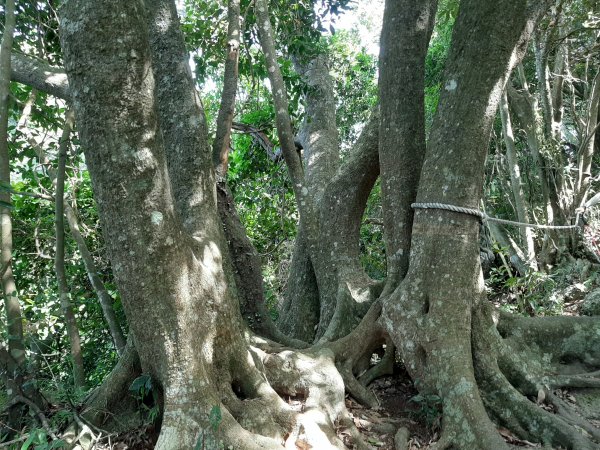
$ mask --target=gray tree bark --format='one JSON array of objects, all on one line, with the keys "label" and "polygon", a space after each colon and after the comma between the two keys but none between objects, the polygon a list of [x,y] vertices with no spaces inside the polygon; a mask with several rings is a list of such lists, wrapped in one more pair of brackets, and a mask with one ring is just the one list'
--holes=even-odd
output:
[{"label": "gray tree bark", "polygon": [[[84,147],[110,258],[143,370],[154,378],[164,394],[164,413],[157,449],[208,448],[280,449],[294,443],[303,429],[313,447],[343,449],[343,443],[335,436],[333,424],[347,418],[343,401],[343,384],[327,348],[301,355],[287,350],[272,356],[255,347],[251,352],[235,295],[233,278],[224,264],[225,243],[217,211],[214,173],[201,109],[188,67],[183,58],[185,49],[174,3],[162,0],[139,2],[69,0],[62,5],[61,35],[70,89]],[[278,396],[271,385],[288,394],[304,390],[309,407],[306,412],[295,412]],[[327,410],[323,402],[335,402],[335,407]],[[198,158],[192,166],[188,158]],[[260,345],[271,345],[260,339]]]},{"label": "gray tree bark", "polygon": [[228,21],[227,52],[225,65],[223,89],[221,97],[221,103],[217,119],[217,126],[216,135],[213,145],[213,160],[218,177],[226,177],[230,144],[231,128],[234,116],[235,108],[235,102],[238,78],[238,65],[239,51],[241,43],[240,20],[240,4],[239,0],[230,0],[228,7]]},{"label": "gray tree bark", "polygon": [[70,136],[73,126],[74,118],[72,112],[67,112],[63,131],[59,145],[59,155],[58,166],[54,182],[55,188],[55,229],[56,241],[55,268],[61,305],[70,346],[73,371],[74,384],[76,388],[83,388],[85,384],[85,375],[79,330],[72,304],[65,272],[64,211],[64,188],[65,182],[67,153],[70,143]]},{"label": "gray tree bark", "polygon": [[[473,337],[478,319],[474,312],[481,308],[484,292],[479,263],[478,219],[467,215],[432,209],[417,211],[413,223],[409,272],[404,280],[384,304],[381,321],[394,340],[413,379],[419,380],[420,389],[437,395],[442,399],[444,411],[443,432],[438,448],[458,447],[462,449],[507,448],[485,410],[475,375],[477,360],[473,355],[475,342],[484,337]],[[500,98],[512,69],[522,55],[539,13],[539,6],[527,5],[523,2],[462,0],[456,21],[444,76],[445,81],[429,139],[418,190],[417,203],[438,202],[477,209],[481,198],[484,163],[492,125]],[[402,185],[395,185],[396,190],[404,189]],[[504,26],[509,19],[511,27]]]},{"label": "gray tree bark", "polygon": [[319,55],[309,60],[299,54],[295,59],[296,68],[309,88],[306,96],[307,116],[299,134],[304,150],[304,171],[299,171],[296,150],[290,137],[292,132],[288,109],[288,100],[280,70],[277,64],[276,52],[267,3],[259,0],[256,6],[261,43],[265,56],[275,104],[278,132],[292,181],[300,216],[299,230],[284,302],[280,310],[279,324],[284,332],[298,339],[327,341],[346,335],[364,314],[379,294],[382,287],[367,276],[359,263],[358,239],[361,220],[368,196],[378,175],[377,147],[378,115],[374,114],[349,158],[355,165],[348,164],[340,165],[338,133],[335,124],[335,103],[332,80],[325,55]]},{"label": "gray tree bark", "polygon": [[587,99],[588,105],[583,138],[578,153],[578,176],[576,186],[574,206],[579,207],[585,202],[591,186],[592,174],[592,159],[594,155],[595,145],[595,135],[597,131],[600,100],[600,69],[599,69],[591,85],[589,98]]},{"label": "gray tree bark", "polygon": [[[437,0],[430,0],[422,2],[411,0],[394,1],[388,0],[385,4],[385,14],[392,19],[384,21],[381,38],[379,92],[381,108],[381,122],[379,135],[380,145],[379,155],[381,171],[382,200],[383,204],[388,277],[386,291],[391,292],[404,277],[408,268],[413,215],[411,204],[415,201],[425,150],[424,90],[425,58],[437,8]],[[411,23],[410,27],[398,26],[398,23]]]},{"label": "gray tree bark", "polygon": [[[500,100],[500,113],[502,124],[503,133],[506,149],[508,167],[511,181],[511,185],[515,206],[517,221],[524,223],[529,223],[530,219],[529,208],[527,204],[523,190],[514,137],[506,92],[504,92]],[[521,242],[525,249],[526,264],[533,270],[537,270],[537,264],[532,229],[528,227],[520,227],[519,231],[521,238]]]}]

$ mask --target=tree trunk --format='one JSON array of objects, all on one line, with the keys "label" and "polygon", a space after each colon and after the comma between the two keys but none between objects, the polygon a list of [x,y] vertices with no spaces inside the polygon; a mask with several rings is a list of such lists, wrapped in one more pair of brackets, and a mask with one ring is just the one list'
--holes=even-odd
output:
[{"label": "tree trunk", "polygon": [[[531,94],[522,64],[518,64],[517,71],[522,90],[517,91],[508,84],[507,89],[511,106],[521,127],[525,130],[528,148],[534,161],[540,186],[542,201],[545,211],[544,218],[547,224],[554,224],[560,216],[556,199],[556,191],[550,186],[551,176],[550,159],[540,153],[545,141],[542,117],[539,110],[537,98]],[[543,242],[539,257],[541,267],[547,267],[555,263],[556,254],[553,242],[558,242],[559,238],[556,232],[549,230],[544,234]]]},{"label": "tree trunk", "polygon": [[[22,398],[40,408],[47,406],[26,366],[26,357],[21,308],[17,288],[12,269],[13,235],[12,236],[11,197],[9,190],[3,189],[0,193],[0,231],[1,237],[0,260],[0,276],[6,316],[7,350],[0,346],[0,370],[4,384],[7,390],[9,405],[8,429],[1,430],[10,434],[21,428],[20,422],[25,412],[19,407],[23,401],[17,399]],[[9,188],[11,184],[10,171],[10,161],[8,145],[8,124],[12,42],[15,25],[15,0],[7,0],[5,4],[5,23],[0,52],[0,183]]]},{"label": "tree trunk", "polygon": [[297,56],[295,65],[309,88],[306,97],[308,119],[303,124],[300,135],[304,150],[305,171],[299,169],[295,150],[288,111],[288,100],[280,70],[277,64],[273,34],[266,2],[258,1],[256,7],[261,44],[265,57],[275,105],[278,134],[293,185],[300,216],[299,231],[291,269],[285,302],[281,309],[280,322],[285,330],[293,332],[295,338],[313,338],[323,341],[335,339],[348,333],[377,297],[380,290],[378,285],[365,274],[358,261],[358,242],[360,223],[369,193],[375,183],[378,171],[377,150],[377,115],[373,114],[369,124],[365,128],[349,159],[356,163],[340,165],[338,133],[335,124],[335,103],[332,78],[328,71],[326,55],[317,55],[308,61]]},{"label": "tree trunk", "polygon": [[[202,111],[193,86],[174,2],[160,0],[139,2],[69,0],[62,5],[61,36],[71,93],[100,214],[105,240],[143,371],[152,376],[164,395],[164,413],[156,449],[205,448],[282,449],[286,440],[290,446],[305,432],[313,448],[334,449],[345,448],[334,432],[334,423],[348,419],[344,404],[343,383],[334,366],[331,350],[319,349],[304,355],[286,350],[274,355],[248,345],[245,335],[250,335],[240,316],[232,277],[223,262],[226,248],[216,207],[215,180]],[[307,409],[296,413],[273,391],[274,386],[289,395],[306,395]],[[331,410],[324,404],[333,402]]]},{"label": "tree trunk", "polygon": [[[422,391],[436,394],[442,399],[444,411],[443,434],[438,448],[458,447],[462,449],[507,448],[486,413],[475,375],[475,367],[478,360],[471,343],[486,337],[477,331],[478,311],[484,299],[484,290],[479,263],[479,223],[475,216],[427,208],[416,212],[413,226],[409,272],[401,285],[384,304],[382,322],[400,350],[407,369]],[[444,85],[429,139],[416,202],[423,203],[437,202],[477,209],[481,199],[484,164],[492,123],[509,74],[524,52],[540,6],[527,5],[523,2],[462,0],[456,22],[446,68]]]},{"label": "tree trunk", "polygon": [[[524,223],[529,223],[530,217],[525,197],[523,191],[519,166],[517,156],[512,125],[508,106],[507,93],[503,92],[500,102],[500,113],[506,149],[507,161],[510,174],[511,184],[517,217],[517,221]],[[537,270],[537,266],[532,228],[527,227],[520,227],[519,231],[521,238],[522,245],[525,247],[526,263],[532,270]]]},{"label": "tree trunk", "polygon": [[213,143],[213,161],[218,176],[225,178],[227,173],[230,143],[231,129],[235,111],[235,102],[238,78],[238,66],[239,50],[241,41],[240,24],[240,4],[239,0],[230,0],[228,8],[228,30],[227,51],[223,87],[223,91],[221,97],[221,103],[217,120],[217,127],[215,140]]},{"label": "tree trunk", "polygon": [[600,99],[600,69],[599,69],[592,83],[588,104],[587,118],[585,125],[585,133],[582,140],[578,154],[578,175],[576,189],[575,207],[580,207],[586,200],[591,186],[592,174],[592,159],[594,155],[595,143],[595,134],[597,129]]},{"label": "tree trunk", "polygon": [[[424,81],[425,73],[425,58],[437,8],[437,0],[418,1],[410,0],[395,1],[389,0],[385,4],[385,14],[395,19],[384,21],[381,38],[379,93],[381,106],[380,145],[379,155],[381,171],[382,198],[384,217],[388,280],[387,289],[390,293],[405,276],[408,269],[413,213],[411,206],[415,199],[425,152]],[[397,25],[400,23],[411,23],[408,27]]]},{"label": "tree trunk", "polygon": [[90,282],[98,298],[100,304],[113,341],[118,354],[121,356],[124,350],[126,340],[114,310],[114,300],[108,292],[98,273],[98,269],[83,237],[79,228],[79,222],[76,213],[69,204],[65,204],[65,214],[71,234],[76,243],[79,252],[82,258]]},{"label": "tree trunk", "polygon": [[70,142],[70,136],[73,125],[73,113],[68,111],[66,115],[64,127],[59,146],[59,155],[58,166],[55,181],[55,223],[56,243],[55,268],[61,307],[65,320],[65,325],[69,340],[73,371],[74,384],[76,388],[83,388],[85,384],[85,375],[79,330],[71,300],[65,272],[64,217],[64,187],[65,181],[67,152]]},{"label": "tree trunk", "polygon": [[[16,361],[19,366],[25,362],[25,346],[23,340],[23,329],[21,312],[17,289],[12,270],[12,253],[13,249],[11,212],[10,208],[11,200],[10,193],[3,189],[0,195],[0,221],[2,236],[2,246],[0,254],[0,265],[3,269],[2,278],[2,286],[7,320],[8,342],[8,349],[11,357]],[[6,186],[10,186],[10,166],[8,144],[8,106],[11,54],[15,21],[14,1],[8,0],[6,6],[5,29],[2,40],[2,46],[0,50],[0,182]]]}]

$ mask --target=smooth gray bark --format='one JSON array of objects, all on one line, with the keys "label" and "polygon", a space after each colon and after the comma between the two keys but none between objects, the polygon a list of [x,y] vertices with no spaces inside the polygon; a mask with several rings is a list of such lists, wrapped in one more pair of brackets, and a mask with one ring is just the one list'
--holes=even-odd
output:
[{"label": "smooth gray bark", "polygon": [[238,65],[239,51],[241,43],[240,20],[240,4],[239,0],[230,0],[228,7],[228,18],[227,51],[223,81],[223,91],[221,97],[221,103],[217,119],[217,126],[216,135],[213,145],[213,160],[218,177],[226,177],[228,164],[228,158],[230,143],[231,129],[235,111],[235,102],[238,79]]},{"label": "smooth gray bark", "polygon": [[578,176],[576,186],[576,190],[575,207],[580,207],[586,200],[591,186],[592,176],[592,159],[594,155],[595,145],[595,135],[597,131],[600,99],[600,69],[599,69],[591,85],[586,118],[583,138],[578,153]]},{"label": "smooth gray bark", "polygon": [[[444,404],[443,432],[439,448],[479,449],[484,448],[503,449],[507,447],[486,413],[475,376],[475,366],[478,360],[473,354],[475,342],[488,343],[484,336],[474,335],[480,316],[474,314],[482,304],[484,291],[479,262],[479,221],[473,216],[432,209],[417,211],[413,223],[409,272],[399,287],[384,304],[382,322],[398,347],[408,371],[424,391],[440,395]],[[524,53],[527,41],[534,28],[540,5],[500,0],[480,1],[462,0],[456,21],[445,71],[443,88],[427,146],[427,151],[420,179],[417,202],[439,202],[477,209],[482,196],[484,163],[492,125],[500,98],[512,69]],[[510,20],[511,26],[505,27],[506,20]]]},{"label": "smooth gray bark", "polygon": [[370,156],[377,153],[377,117],[375,114],[349,158],[360,162],[361,167],[340,166],[339,153],[339,138],[335,125],[335,103],[332,78],[328,72],[326,55],[318,55],[307,61],[297,56],[295,65],[309,88],[306,97],[308,118],[303,124],[300,135],[304,150],[305,171],[300,169],[291,133],[291,124],[288,112],[289,103],[280,69],[277,64],[275,44],[266,1],[258,1],[256,7],[261,44],[265,57],[275,105],[278,134],[293,185],[300,216],[299,230],[285,299],[280,311],[280,323],[284,332],[291,333],[294,338],[310,341],[314,339],[329,340],[346,335],[374,301],[379,292],[378,284],[370,280],[358,263],[358,241],[360,222],[368,197],[378,173],[378,161]]},{"label": "smooth gray bark", "polygon": [[304,209],[309,208],[306,189],[303,189],[304,171],[295,146],[293,133],[288,109],[289,103],[287,91],[277,60],[275,45],[268,4],[265,0],[256,0],[255,10],[261,45],[266,62],[268,75],[272,88],[272,93],[274,104],[278,135],[283,154],[293,185],[295,195],[299,203],[298,208],[301,214]]},{"label": "smooth gray bark", "polygon": [[[381,115],[379,136],[382,197],[388,276],[388,291],[394,289],[404,277],[408,269],[413,213],[411,206],[415,199],[425,152],[424,92],[425,58],[437,8],[437,0],[418,1],[414,0],[388,0],[385,4],[385,14],[389,19],[384,22],[381,35],[379,91]],[[400,22],[411,26],[399,26]]]},{"label": "smooth gray bark", "polygon": [[[511,188],[514,198],[517,221],[524,223],[530,223],[529,207],[527,204],[523,190],[519,165],[517,155],[511,118],[508,106],[507,94],[504,92],[500,100],[500,113],[503,133],[506,149],[507,161],[511,182]],[[521,238],[521,242],[525,249],[526,261],[527,265],[533,270],[537,270],[537,266],[532,228],[526,227],[520,227],[519,231]]]},{"label": "smooth gray bark", "polygon": [[294,66],[308,88],[305,97],[306,107],[305,118],[300,128],[298,138],[304,150],[305,183],[310,186],[316,202],[320,201],[327,186],[339,167],[339,135],[336,120],[336,109],[333,79],[329,72],[329,59],[324,53],[306,61],[306,57],[298,56],[294,58]]},{"label": "smooth gray bark", "polygon": [[55,268],[61,307],[64,317],[69,343],[72,362],[74,383],[76,388],[83,388],[85,384],[85,375],[79,330],[70,296],[65,270],[65,238],[64,215],[64,193],[67,153],[70,143],[70,137],[74,121],[73,113],[68,111],[65,118],[65,123],[60,141],[58,165],[54,182],[55,188],[55,231],[56,241]]},{"label": "smooth gray bark", "polygon": [[69,230],[76,244],[85,266],[87,275],[100,303],[107,325],[116,349],[120,357],[123,353],[126,341],[123,331],[115,313],[114,304],[114,300],[107,290],[98,273],[98,270],[91,253],[80,230],[78,217],[72,207],[67,202],[64,208]]}]

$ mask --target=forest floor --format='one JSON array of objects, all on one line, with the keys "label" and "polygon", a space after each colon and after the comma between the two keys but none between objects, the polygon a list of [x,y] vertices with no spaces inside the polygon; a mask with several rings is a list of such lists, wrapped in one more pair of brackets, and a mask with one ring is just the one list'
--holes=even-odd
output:
[{"label": "forest floor", "polygon": [[[439,437],[441,415],[438,403],[433,399],[425,399],[417,393],[407,375],[400,374],[392,377],[388,377],[375,381],[372,387],[378,398],[383,399],[380,409],[366,409],[348,397],[346,404],[365,440],[373,449],[382,450],[396,450],[394,443],[395,430],[399,427],[404,427],[408,429],[410,437],[408,450],[424,450],[429,448]],[[578,413],[600,428],[600,389],[580,389],[578,390],[559,390],[554,392],[560,397],[572,405]],[[508,430],[503,428],[498,429],[506,442],[517,448],[541,448],[540,444],[533,443],[520,439]],[[390,431],[384,431],[389,425]],[[343,430],[339,435],[344,436]]]},{"label": "forest floor", "polygon": [[[380,407],[371,409],[363,407],[350,397],[346,397],[346,405],[366,443],[374,450],[396,450],[394,439],[396,431],[400,426],[408,429],[410,437],[408,450],[427,450],[439,437],[441,417],[439,403],[436,398],[424,398],[418,394],[406,372],[400,369],[398,374],[377,380],[370,386],[381,401]],[[153,450],[157,435],[155,428],[151,425],[115,436],[96,446],[94,450]],[[588,418],[600,428],[600,390],[582,389],[575,391],[560,390],[555,393],[574,406],[579,414]],[[500,428],[499,431],[506,441],[516,448],[541,448],[540,445],[519,439],[508,430]],[[353,448],[348,431],[340,428],[337,433],[346,443],[349,449]],[[301,401],[291,398],[287,401],[301,409]]]},{"label": "forest floor", "polygon": [[[376,408],[365,408],[350,397],[346,396],[346,405],[366,443],[374,450],[396,450],[394,439],[397,430],[402,427],[408,429],[409,441],[408,450],[427,449],[439,439],[441,414],[441,406],[438,397],[419,395],[404,368],[398,365],[393,376],[378,379],[369,386],[380,401],[380,406]],[[533,315],[580,315],[585,297],[593,291],[600,293],[600,265],[577,262],[559,268],[550,275],[532,277],[516,283],[505,274],[499,273],[489,295],[490,301],[499,309]],[[93,448],[97,450],[152,450],[158,437],[159,425],[148,424],[123,433],[102,436]],[[600,428],[600,389],[579,389],[575,390],[556,390],[555,394],[573,406],[578,414]],[[540,445],[521,440],[507,430],[500,427],[499,431],[506,441],[515,448],[541,448]],[[338,436],[352,449],[350,434],[345,428],[338,428]],[[303,406],[301,398],[284,398],[294,409],[301,410]],[[48,411],[50,419],[57,411]],[[0,425],[4,418],[0,413]],[[0,444],[0,449],[7,446]],[[16,448],[21,448],[21,443]]]}]

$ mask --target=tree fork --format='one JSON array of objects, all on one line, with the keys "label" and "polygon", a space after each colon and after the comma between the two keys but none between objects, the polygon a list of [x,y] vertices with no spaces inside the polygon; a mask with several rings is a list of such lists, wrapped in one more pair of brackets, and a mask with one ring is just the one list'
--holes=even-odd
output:
[{"label": "tree fork", "polygon": [[[479,259],[478,236],[479,224],[471,217],[446,211],[420,210],[415,215],[412,230],[410,264],[407,276],[384,304],[382,321],[398,347],[411,377],[420,381],[419,390],[439,395],[443,404],[443,427],[442,438],[436,448],[458,447],[462,449],[507,448],[486,412],[475,374],[476,356],[472,342],[483,337],[472,328],[477,316],[472,313],[483,303],[484,295]],[[444,76],[444,85],[429,139],[417,197],[418,202],[438,201],[473,208],[477,207],[481,197],[484,161],[491,128],[500,98],[511,70],[524,53],[528,39],[545,4],[463,0],[460,5]],[[507,17],[511,18],[512,27],[503,25]],[[474,36],[488,36],[489,40],[482,42]]]}]

